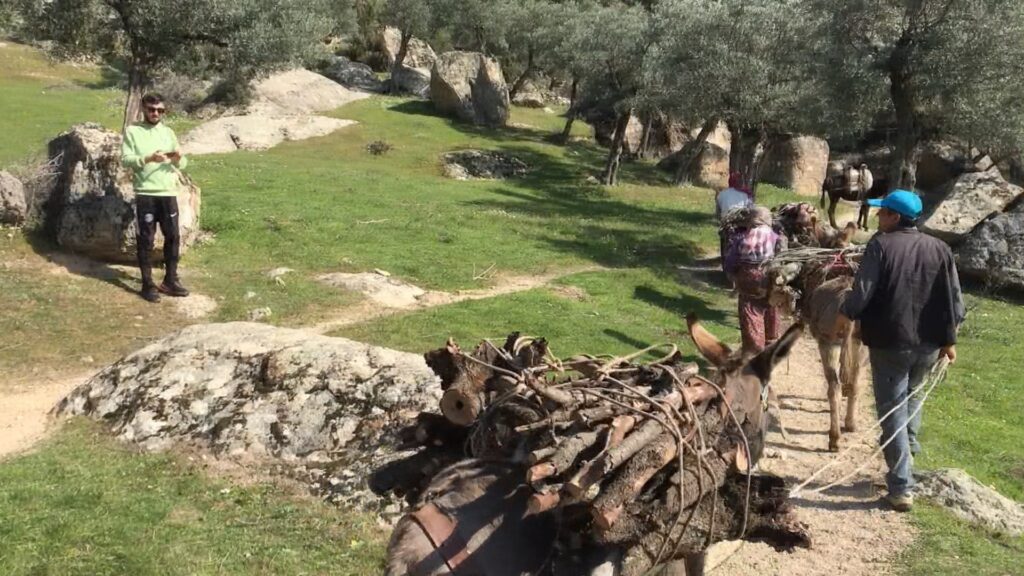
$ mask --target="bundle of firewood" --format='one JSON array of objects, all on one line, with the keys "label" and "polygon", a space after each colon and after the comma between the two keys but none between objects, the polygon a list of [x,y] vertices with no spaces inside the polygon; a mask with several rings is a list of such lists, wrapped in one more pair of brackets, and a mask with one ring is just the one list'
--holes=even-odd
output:
[{"label": "bundle of firewood", "polygon": [[[512,333],[501,347],[486,340],[467,354],[453,340],[424,357],[442,382],[441,414],[421,414],[416,424],[402,433],[405,445],[426,447],[415,466],[470,457],[521,462],[524,482],[534,489],[529,505],[530,514],[560,513],[567,540],[559,545],[569,549],[583,534],[591,545],[620,545],[626,552],[623,574],[639,574],[668,559],[702,551],[712,542],[778,526],[785,509],[785,491],[779,479],[747,476],[752,458],[761,452],[760,431],[749,429],[746,414],[734,413],[726,399],[736,392],[698,374],[698,365],[685,362],[675,346],[653,347],[625,357],[577,356],[561,362],[552,356],[546,341]],[[660,355],[659,359],[641,364],[633,361],[644,355]]]}]

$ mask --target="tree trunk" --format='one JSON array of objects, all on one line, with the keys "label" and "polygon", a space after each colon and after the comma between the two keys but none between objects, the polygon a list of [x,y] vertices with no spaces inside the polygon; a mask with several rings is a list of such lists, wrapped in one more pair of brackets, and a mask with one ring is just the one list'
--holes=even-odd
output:
[{"label": "tree trunk", "polygon": [[683,185],[689,181],[689,176],[692,166],[699,156],[702,150],[704,145],[717,124],[717,119],[709,119],[703,124],[701,129],[696,138],[690,142],[686,144],[680,153],[680,162],[677,168],[673,181],[674,185]]},{"label": "tree trunk", "polygon": [[520,76],[515,81],[509,91],[509,97],[510,101],[514,99],[524,85],[526,81],[534,73],[534,58],[533,51],[531,48],[528,52],[528,58],[526,67]]},{"label": "tree trunk", "polygon": [[732,142],[730,154],[730,173],[739,173],[744,185],[749,187],[754,193],[761,161],[767,149],[767,131],[762,127],[737,127],[730,123],[730,129],[732,133]]},{"label": "tree trunk", "polygon": [[605,185],[615,185],[617,182],[617,177],[625,135],[629,120],[632,114],[632,109],[628,109],[620,114],[617,120],[614,134],[612,144],[610,148],[604,174],[602,180]]},{"label": "tree trunk", "polygon": [[915,154],[920,132],[914,108],[914,97],[911,80],[910,61],[912,42],[904,37],[898,44],[889,60],[890,94],[896,118],[897,126],[895,148],[888,176],[890,190],[898,188],[912,190],[916,182]]},{"label": "tree trunk", "polygon": [[396,75],[396,71],[400,70],[404,63],[412,37],[411,33],[408,33],[402,30],[399,50],[391,67],[391,76],[390,89],[391,93],[396,94],[400,92],[399,88],[396,84],[395,79]]},{"label": "tree trunk", "polygon": [[568,142],[574,122],[576,118],[576,114],[578,79],[574,76],[572,81],[570,93],[570,105],[566,115],[567,119],[561,135],[561,141],[563,144]]},{"label": "tree trunk", "polygon": [[128,90],[124,113],[122,129],[122,134],[126,131],[128,127],[137,122],[141,119],[141,102],[145,88],[148,82],[148,77],[142,65],[137,61],[133,61],[129,69]]},{"label": "tree trunk", "polygon": [[641,158],[646,158],[652,130],[653,129],[654,115],[647,115],[643,124],[642,133],[639,146],[638,157]]}]

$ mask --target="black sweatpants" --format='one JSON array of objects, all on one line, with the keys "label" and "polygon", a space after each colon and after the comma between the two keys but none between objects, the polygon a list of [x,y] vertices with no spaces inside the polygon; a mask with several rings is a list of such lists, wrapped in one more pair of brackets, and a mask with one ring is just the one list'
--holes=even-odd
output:
[{"label": "black sweatpants", "polygon": [[143,287],[155,286],[152,275],[151,253],[155,244],[156,229],[158,224],[164,239],[165,283],[174,283],[177,279],[177,267],[180,250],[179,220],[177,198],[173,196],[157,196],[142,194],[136,194],[136,204],[138,225],[137,252]]}]

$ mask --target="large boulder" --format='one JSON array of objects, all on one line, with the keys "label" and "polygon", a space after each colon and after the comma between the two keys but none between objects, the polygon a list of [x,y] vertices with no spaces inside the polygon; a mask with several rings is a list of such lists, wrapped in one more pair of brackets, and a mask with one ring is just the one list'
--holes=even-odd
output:
[{"label": "large boulder", "polygon": [[181,138],[183,149],[190,154],[209,154],[233,152],[237,150],[266,150],[284,141],[301,140],[326,135],[357,122],[318,115],[314,113],[333,110],[346,104],[370,97],[366,91],[351,90],[324,76],[304,69],[294,69],[269,76],[253,85],[253,102],[241,113],[222,116],[198,126]]},{"label": "large boulder", "polygon": [[22,182],[6,171],[0,171],[0,225],[9,225],[18,226],[25,222],[28,212],[28,208],[24,188]]},{"label": "large boulder", "polygon": [[[698,186],[719,190],[727,187],[729,171],[729,153],[724,149],[710,142],[704,142],[695,160],[691,166],[686,176],[689,183]],[[688,151],[686,149],[682,149],[664,158],[657,164],[658,168],[675,174]]]},{"label": "large boulder", "polygon": [[407,94],[416,96],[425,99],[430,98],[431,82],[431,77],[432,73],[430,68],[400,66],[391,68],[390,86],[393,91],[402,94]]},{"label": "large boulder", "polygon": [[334,56],[323,71],[324,76],[338,83],[349,90],[356,90],[375,93],[384,92],[384,84],[368,65],[358,62],[354,62],[343,56]]},{"label": "large boulder", "polygon": [[963,147],[947,142],[928,142],[921,145],[918,150],[918,160],[916,168],[916,187],[926,193],[938,190],[955,178],[966,172],[976,171],[968,153]]},{"label": "large boulder", "polygon": [[350,90],[336,82],[320,74],[304,69],[299,68],[273,74],[253,84],[252,103],[248,106],[247,114],[276,116],[287,115],[301,115],[334,110],[346,104],[370,97],[367,93]]},{"label": "large boulder", "polygon": [[328,135],[339,129],[356,124],[355,121],[317,115],[303,115],[269,116],[258,114],[253,115],[227,116],[215,119],[198,126],[181,138],[181,145],[187,154],[217,154],[234,152],[238,150],[266,150],[285,141],[300,140]]},{"label": "large boulder", "polygon": [[148,450],[162,450],[178,445],[194,446],[247,463],[266,463],[328,490],[340,501],[374,508],[382,502],[369,493],[366,480],[372,471],[395,458],[396,431],[414,420],[419,411],[437,410],[441,386],[421,356],[375,347],[353,341],[252,323],[194,325],[149,345],[115,363],[72,392],[55,409],[58,414],[88,416],[107,423],[118,438]]},{"label": "large boulder", "polygon": [[762,161],[760,177],[761,181],[790,189],[802,196],[820,196],[829,160],[829,145],[825,140],[811,136],[793,136],[783,138],[771,144],[768,152]]},{"label": "large boulder", "polygon": [[[424,40],[413,37],[410,42],[402,65],[413,68],[425,68],[429,70],[434,64],[437,57],[435,52]],[[381,32],[379,40],[381,51],[389,68],[394,65],[401,45],[401,32],[395,27],[385,27]]]},{"label": "large boulder", "polygon": [[1008,183],[997,173],[989,171],[963,174],[945,186],[937,194],[926,198],[925,212],[920,221],[921,229],[952,244],[959,242],[980,223],[989,217],[1000,212],[1024,194],[1024,189]]},{"label": "large boulder", "polygon": [[430,89],[430,97],[437,109],[445,113],[474,124],[494,127],[506,125],[509,113],[509,97],[507,87],[499,62],[480,53],[455,51],[440,54],[431,72]]},{"label": "large boulder", "polygon": [[1024,535],[1024,505],[998,493],[993,489],[980,483],[963,470],[955,469],[941,469],[920,474],[915,489],[920,495],[931,500],[964,520],[1013,537]]},{"label": "large boulder", "polygon": [[[131,173],[120,164],[121,135],[95,124],[82,124],[74,127],[49,143],[49,156],[56,165],[57,176],[44,204],[46,222],[45,228],[63,249],[103,261],[128,263],[136,261],[137,224],[135,214],[135,199]],[[178,217],[182,252],[186,251],[199,235],[199,218],[201,203],[201,190],[185,175],[179,172]],[[162,261],[162,236],[158,235],[153,257],[155,261]]]},{"label": "large boulder", "polygon": [[1014,208],[983,222],[970,234],[957,251],[958,267],[961,273],[981,280],[993,286],[1013,288],[1018,291],[1024,291],[1024,202]]}]

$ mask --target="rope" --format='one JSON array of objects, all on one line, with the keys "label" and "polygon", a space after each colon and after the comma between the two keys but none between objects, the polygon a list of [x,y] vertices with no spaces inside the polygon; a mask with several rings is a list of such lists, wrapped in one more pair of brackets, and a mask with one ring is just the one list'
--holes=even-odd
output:
[{"label": "rope", "polygon": [[[913,420],[922,409],[928,397],[934,388],[945,378],[949,364],[948,357],[942,356],[933,365],[925,381],[903,400],[876,422],[872,429],[881,427],[883,421],[893,414],[896,410],[908,402],[916,393],[925,390],[921,401],[908,420]],[[860,466],[837,480],[824,486],[805,491],[809,494],[817,494],[834,487],[840,485],[860,472],[872,463],[877,456],[893,441],[900,432],[898,429],[894,434],[890,435]],[[788,496],[795,497],[803,493],[805,488],[824,471],[837,463],[845,455],[858,446],[854,445],[839,454],[831,461],[812,474],[809,478],[791,490]]]}]

